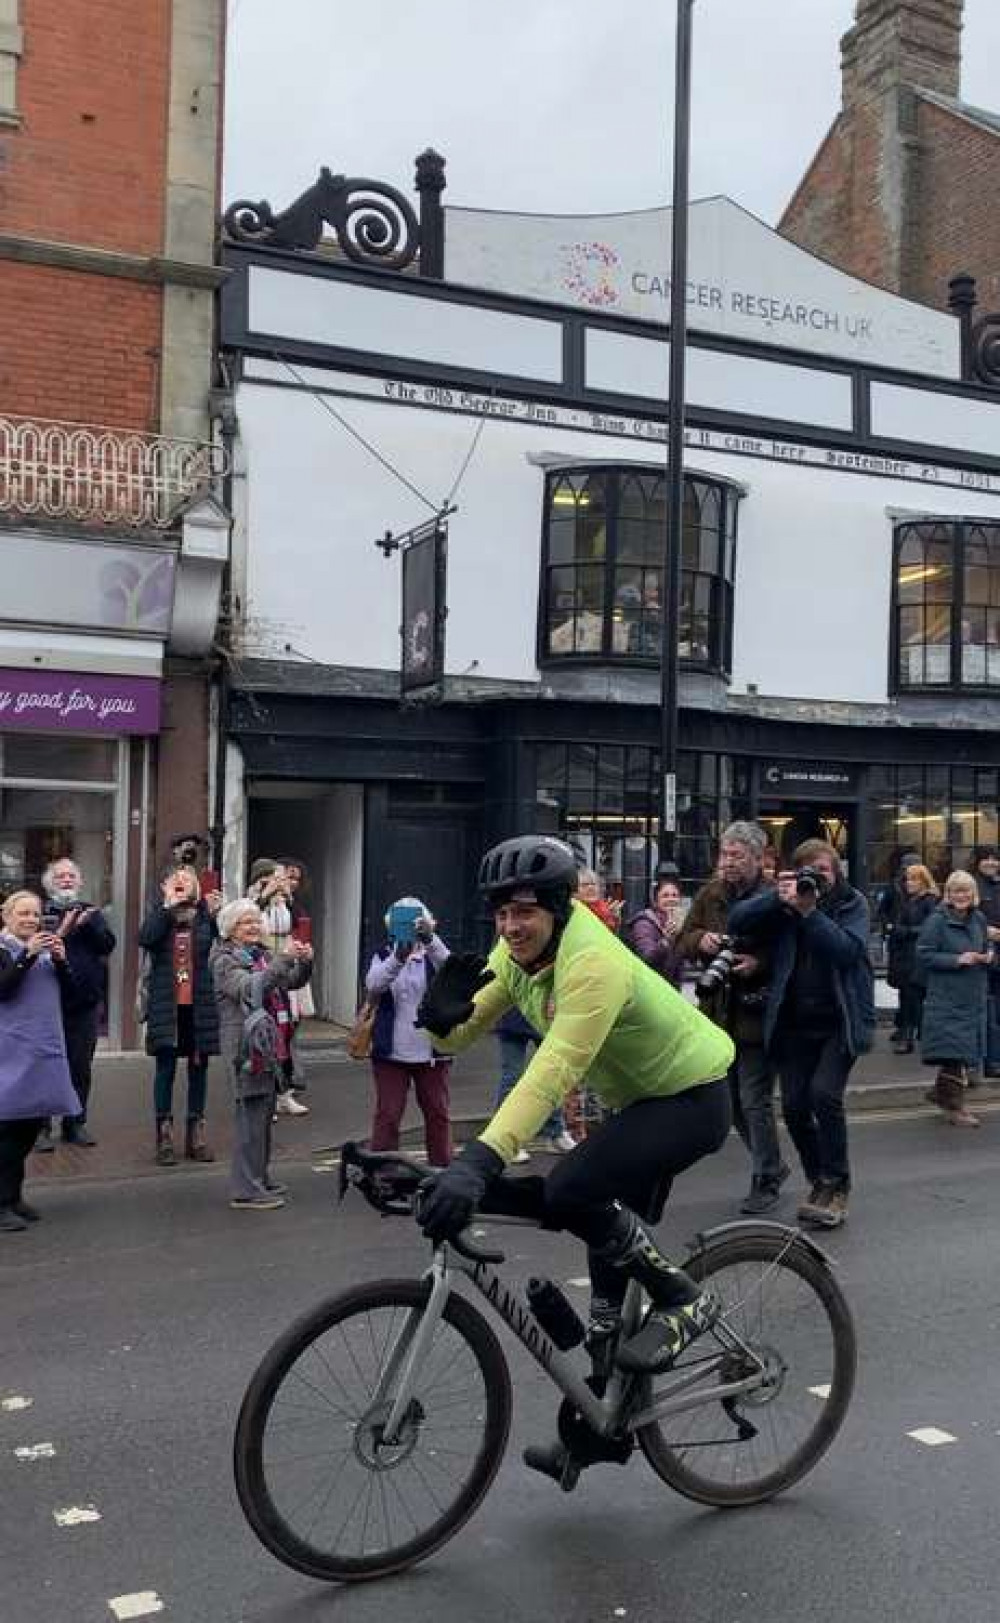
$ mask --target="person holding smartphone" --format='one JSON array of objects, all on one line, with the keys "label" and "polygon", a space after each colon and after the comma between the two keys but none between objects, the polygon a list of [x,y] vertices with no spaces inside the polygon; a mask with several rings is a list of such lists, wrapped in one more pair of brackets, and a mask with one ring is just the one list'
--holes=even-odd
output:
[{"label": "person holding smartphone", "polygon": [[436,1052],[426,1031],[415,1025],[417,1010],[436,974],[451,954],[436,932],[436,922],[425,905],[417,896],[403,896],[385,912],[387,942],[373,955],[366,979],[366,993],[378,1005],[373,1029],[371,1061],[375,1094],[375,1108],[370,1144],[372,1151],[398,1150],[401,1124],[411,1083],[424,1119],[428,1162],[433,1166],[446,1166],[451,1158],[450,1100],[449,1087],[451,1060]]},{"label": "person holding smartphone", "polygon": [[0,911],[0,1234],[24,1231],[40,1214],[21,1198],[26,1159],[44,1121],[53,1115],[72,1115],[78,1105],[66,1054],[61,1011],[61,996],[73,984],[64,939],[56,932],[43,929],[40,897],[29,890],[12,892]]},{"label": "person holding smartphone", "polygon": [[146,1026],[146,1050],[155,1058],[154,1101],[156,1136],[155,1164],[174,1167],[177,1161],[173,1131],[173,1091],[178,1058],[187,1059],[188,1081],[184,1155],[197,1162],[215,1161],[206,1139],[205,1115],[208,1059],[220,1053],[219,1020],[208,959],[217,936],[212,907],[201,895],[197,872],[190,867],[173,867],[164,874],[160,888],[160,900],[153,905],[142,924],[137,941],[149,957],[149,987]]}]

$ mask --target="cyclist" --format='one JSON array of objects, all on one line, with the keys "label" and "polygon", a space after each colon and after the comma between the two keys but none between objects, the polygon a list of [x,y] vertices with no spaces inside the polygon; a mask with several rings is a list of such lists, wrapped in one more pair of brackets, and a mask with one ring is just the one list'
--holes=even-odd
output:
[{"label": "cyclist", "polygon": [[[731,1124],[727,1076],[734,1050],[728,1036],[622,944],[575,896],[576,864],[572,850],[554,837],[530,835],[504,841],[487,852],[480,867],[479,884],[494,912],[498,940],[487,963],[473,955],[454,955],[441,967],[417,1014],[447,1051],[459,1051],[493,1028],[504,1011],[515,1005],[543,1037],[524,1073],[486,1127],[424,1191],[417,1220],[435,1244],[460,1233],[477,1209],[524,1216],[577,1235],[588,1245],[592,1286],[589,1346],[615,1334],[628,1278],[639,1280],[653,1304],[640,1330],[617,1351],[618,1367],[637,1372],[660,1373],[718,1315],[715,1301],[663,1255],[638,1215],[649,1217],[658,1194],[665,1197],[671,1178],[722,1146]],[[584,1080],[615,1113],[554,1167],[549,1176],[502,1179],[502,1174],[572,1088]]]}]

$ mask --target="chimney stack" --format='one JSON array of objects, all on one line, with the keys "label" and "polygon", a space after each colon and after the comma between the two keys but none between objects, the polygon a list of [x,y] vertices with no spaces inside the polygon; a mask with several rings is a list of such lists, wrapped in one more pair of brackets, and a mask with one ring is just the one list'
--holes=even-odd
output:
[{"label": "chimney stack", "polygon": [[857,0],[855,23],[842,39],[843,109],[845,115],[904,87],[924,89],[955,99],[960,94],[961,48],[964,0]]}]

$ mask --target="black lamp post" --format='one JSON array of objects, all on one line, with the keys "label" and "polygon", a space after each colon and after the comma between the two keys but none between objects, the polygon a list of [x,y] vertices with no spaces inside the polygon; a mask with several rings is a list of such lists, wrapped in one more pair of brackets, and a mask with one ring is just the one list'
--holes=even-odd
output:
[{"label": "black lamp post", "polygon": [[687,281],[692,37],[694,0],[677,0],[672,218],[672,263],[671,270],[667,488],[661,665],[661,761],[659,845],[660,861],[675,859],[677,829],[678,694],[682,526],[683,521],[686,331],[686,287]]}]

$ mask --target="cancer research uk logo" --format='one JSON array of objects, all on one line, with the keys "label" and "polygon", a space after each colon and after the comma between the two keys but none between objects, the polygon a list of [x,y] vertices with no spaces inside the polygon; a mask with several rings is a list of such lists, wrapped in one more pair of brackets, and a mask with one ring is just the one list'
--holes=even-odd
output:
[{"label": "cancer research uk logo", "polygon": [[561,250],[562,273],[560,286],[575,299],[594,308],[607,308],[616,306],[620,300],[617,278],[621,262],[617,253],[604,242],[587,242],[564,246]]}]

